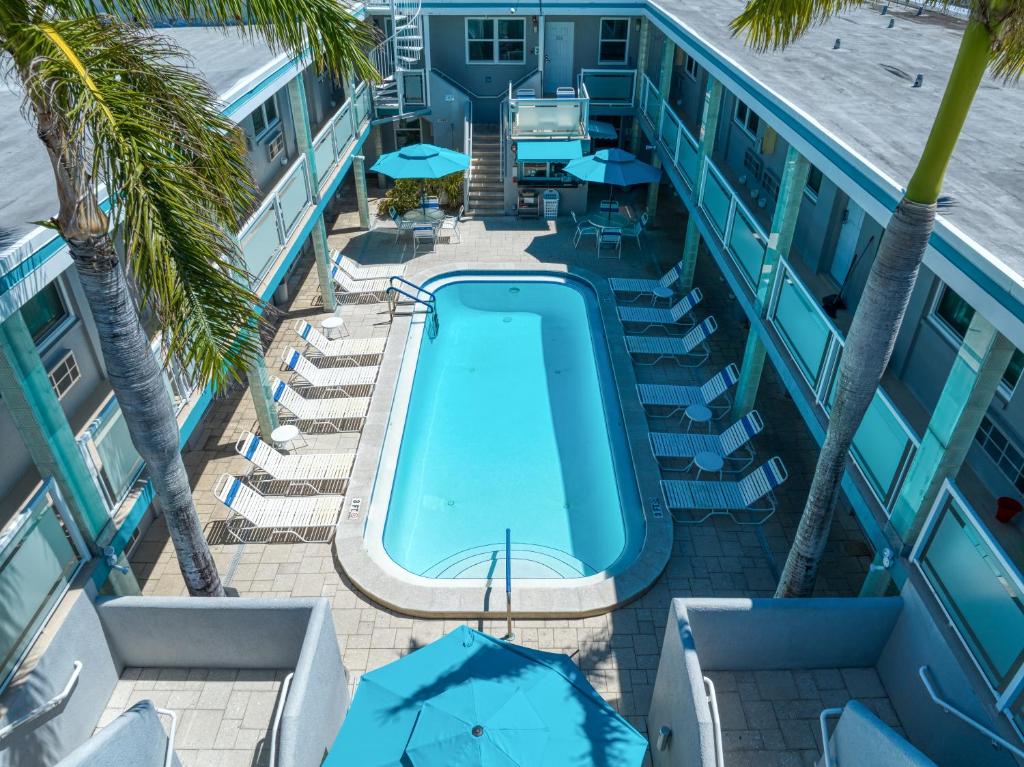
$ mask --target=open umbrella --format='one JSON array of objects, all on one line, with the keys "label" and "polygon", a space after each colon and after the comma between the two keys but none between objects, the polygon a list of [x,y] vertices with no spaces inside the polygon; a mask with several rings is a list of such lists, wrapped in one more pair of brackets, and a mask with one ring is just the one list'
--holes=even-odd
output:
[{"label": "open umbrella", "polygon": [[[631,186],[636,184],[658,182],[661,177],[661,171],[654,167],[637,159],[632,153],[616,148],[600,150],[594,154],[570,162],[564,167],[564,171],[584,181],[610,184],[609,201],[611,201],[613,188]],[[608,215],[610,221],[611,212],[609,208]]]},{"label": "open umbrella", "polygon": [[401,659],[362,676],[352,706],[323,767],[358,765],[362,767],[451,767],[458,765],[489,767],[581,767],[588,765],[627,767],[640,765],[647,749],[646,739],[600,697],[571,660],[563,655],[532,650],[498,640],[464,626]]},{"label": "open umbrella", "polygon": [[[382,155],[371,168],[372,172],[381,173],[395,179],[436,179],[467,169],[470,164],[470,158],[462,153],[429,144],[412,144],[397,151]],[[421,184],[421,205],[424,204]]]}]

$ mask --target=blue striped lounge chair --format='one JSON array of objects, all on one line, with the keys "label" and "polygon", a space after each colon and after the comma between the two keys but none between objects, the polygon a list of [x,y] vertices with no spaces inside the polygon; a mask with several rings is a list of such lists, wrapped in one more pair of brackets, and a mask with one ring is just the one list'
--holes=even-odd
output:
[{"label": "blue striped lounge chair", "polygon": [[370,387],[375,383],[378,370],[378,366],[346,367],[327,367],[321,368],[316,366],[296,349],[289,347],[282,355],[283,366],[292,370],[312,387],[341,389],[347,387]]},{"label": "blue striped lounge chair", "polygon": [[653,301],[657,299],[657,294],[671,291],[672,287],[679,279],[681,272],[681,264],[676,264],[658,280],[651,279],[609,278],[609,285],[615,294],[633,295],[632,302],[642,298],[647,298]]},{"label": "blue striped lounge chair", "polygon": [[344,296],[348,295],[356,297],[357,301],[361,301],[365,296],[369,296],[372,300],[382,300],[390,285],[389,279],[372,279],[358,280],[351,277],[338,266],[334,264],[331,268],[330,273],[336,292]]},{"label": "blue striped lounge chair", "polygon": [[385,350],[387,339],[383,337],[355,339],[349,338],[336,340],[327,338],[320,330],[310,323],[301,319],[296,322],[294,329],[299,338],[306,342],[306,353],[310,354],[311,349],[316,352],[314,356],[347,358],[354,362],[356,358],[369,357],[380,357]]},{"label": "blue striped lounge chair", "polygon": [[739,524],[761,525],[774,514],[778,506],[773,491],[789,477],[781,458],[774,457],[738,481],[661,480],[661,486],[670,511],[706,511],[704,515],[696,519],[680,518],[673,513],[676,522],[691,524],[700,523],[712,516],[721,515],[729,516]]},{"label": "blue striped lounge chair", "polygon": [[[274,401],[297,422],[306,424],[314,429],[330,430],[335,432],[358,431],[369,409],[370,397],[345,397],[314,399],[307,399],[290,387],[285,382],[275,378],[271,384],[271,390]],[[352,424],[358,424],[354,429]]]},{"label": "blue striped lounge chair", "polygon": [[403,276],[406,268],[404,264],[383,264],[361,265],[339,251],[335,250],[331,256],[332,263],[341,268],[344,273],[355,280],[364,280],[387,279],[393,276]]},{"label": "blue striped lounge chair", "polygon": [[649,435],[653,453],[659,462],[667,466],[682,460],[691,460],[699,453],[706,452],[722,456],[731,472],[743,471],[749,467],[755,458],[755,451],[750,443],[751,439],[763,430],[764,424],[758,412],[754,410],[744,416],[719,435],[689,433],[653,432]]},{"label": "blue striped lounge chair", "polygon": [[[640,401],[647,409],[658,408],[663,409],[668,408],[669,412],[649,414],[653,417],[670,417],[681,413],[692,404],[702,405],[711,409],[717,419],[722,417],[729,411],[731,397],[725,396],[738,380],[738,367],[734,364],[729,364],[701,386],[662,384],[637,384],[637,390]],[[718,403],[720,397],[723,401]]]},{"label": "blue striped lounge chair", "polygon": [[228,508],[230,513],[225,521],[225,530],[238,541],[243,543],[254,539],[254,534],[262,534],[265,540],[279,533],[291,535],[303,542],[330,542],[345,498],[339,495],[265,496],[236,477],[224,474],[220,477],[214,487],[215,496]]},{"label": "blue striped lounge chair", "polygon": [[338,486],[349,478],[355,458],[355,451],[334,453],[294,454],[284,454],[251,432],[245,432],[235,445],[236,452],[250,463],[252,468],[247,478],[253,483],[256,474],[261,474],[269,481],[283,481],[288,483],[289,489],[294,485],[305,487],[317,494],[324,486]]},{"label": "blue striped lounge chair", "polygon": [[[713,316],[709,316],[700,322],[685,335],[681,337],[647,336],[625,336],[626,348],[638,364],[655,364],[664,359],[669,359],[684,367],[699,367],[710,357],[710,351],[706,340],[717,330],[717,322]],[[654,358],[649,361],[643,361],[637,358]]]},{"label": "blue striped lounge chair", "polygon": [[652,328],[660,328],[670,333],[673,326],[686,327],[693,325],[694,321],[690,316],[694,308],[702,301],[703,296],[700,288],[694,288],[670,308],[622,306],[617,308],[620,321],[624,324],[636,324],[645,326],[638,332],[643,333]]}]

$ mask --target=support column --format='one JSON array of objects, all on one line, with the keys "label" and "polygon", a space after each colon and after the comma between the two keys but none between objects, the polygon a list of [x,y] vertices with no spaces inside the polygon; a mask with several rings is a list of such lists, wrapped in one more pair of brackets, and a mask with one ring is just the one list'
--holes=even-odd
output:
[{"label": "support column", "polygon": [[[778,196],[755,297],[755,307],[759,315],[763,312],[774,283],[780,257],[787,256],[791,247],[804,187],[807,181],[810,166],[807,160],[791,145],[788,149]],[[732,410],[732,418],[739,418],[751,409],[754,405],[764,363],[765,349],[752,324],[748,337]]]},{"label": "support column", "polygon": [[[254,405],[260,433],[264,440],[269,440],[272,432],[279,425],[279,421],[270,386],[269,376],[263,355],[261,353],[258,358],[250,363],[246,371],[247,380]],[[256,333],[258,331],[252,330],[248,332]]]},{"label": "support column", "polygon": [[[663,40],[660,72],[658,91],[663,103],[663,109],[670,109],[669,96],[671,84],[671,78],[676,49],[675,44],[666,36]],[[650,220],[650,225],[653,226],[657,209],[660,181],[648,184],[647,211]],[[657,168],[661,168],[660,156],[655,152],[652,159],[652,165]],[[655,126],[655,133],[658,133],[658,126]],[[659,111],[659,123],[661,118],[661,111]]]},{"label": "support column", "polygon": [[365,158],[361,155],[354,155],[352,165],[353,177],[359,215],[359,224],[362,229],[367,230],[370,228],[370,218],[368,196],[365,169]]},{"label": "support column", "polygon": [[330,250],[327,238],[326,227],[322,215],[317,217],[312,234],[319,285],[325,311],[334,312],[337,308],[337,300],[331,273],[332,268]]},{"label": "support column", "polygon": [[77,526],[90,547],[101,548],[111,536],[113,526],[104,501],[86,464],[21,312],[17,311],[0,325],[0,393],[27,450],[41,476],[54,478]]},{"label": "support column", "polygon": [[890,523],[905,543],[913,543],[938,495],[943,481],[958,473],[985,414],[994,397],[1014,351],[1014,346],[991,325],[979,312],[975,312],[930,419],[919,448],[908,470],[892,512]]},{"label": "support column", "polygon": [[639,109],[643,84],[642,76],[645,72],[649,55],[650,41],[650,23],[645,15],[641,20],[640,36],[638,47],[637,70],[634,99],[636,106],[636,113],[632,120],[629,148],[633,154],[637,154],[640,146],[640,141],[642,134],[639,121],[640,120]]},{"label": "support column", "polygon": [[310,174],[313,200],[319,200],[319,186],[320,178],[317,170],[303,75],[301,71],[287,84],[287,91],[290,109],[295,127],[297,148],[304,154]]}]

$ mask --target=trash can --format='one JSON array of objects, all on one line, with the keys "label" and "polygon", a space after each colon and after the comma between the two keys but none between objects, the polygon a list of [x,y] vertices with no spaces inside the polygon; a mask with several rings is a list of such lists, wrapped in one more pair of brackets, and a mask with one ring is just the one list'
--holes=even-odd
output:
[{"label": "trash can", "polygon": [[543,214],[546,220],[552,220],[557,219],[559,205],[560,195],[558,191],[553,189],[549,189],[544,192],[542,197],[543,203]]}]

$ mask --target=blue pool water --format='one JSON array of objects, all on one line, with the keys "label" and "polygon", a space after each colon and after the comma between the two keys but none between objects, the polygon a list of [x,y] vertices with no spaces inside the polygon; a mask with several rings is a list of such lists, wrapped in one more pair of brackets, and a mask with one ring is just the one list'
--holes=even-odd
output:
[{"label": "blue pool water", "polygon": [[390,558],[410,573],[435,578],[503,578],[505,528],[511,528],[514,578],[580,577],[612,570],[636,548],[642,532],[642,514],[595,300],[590,288],[567,281],[491,281],[450,282],[435,291],[441,330],[435,339],[422,336],[383,536],[384,547]]}]

